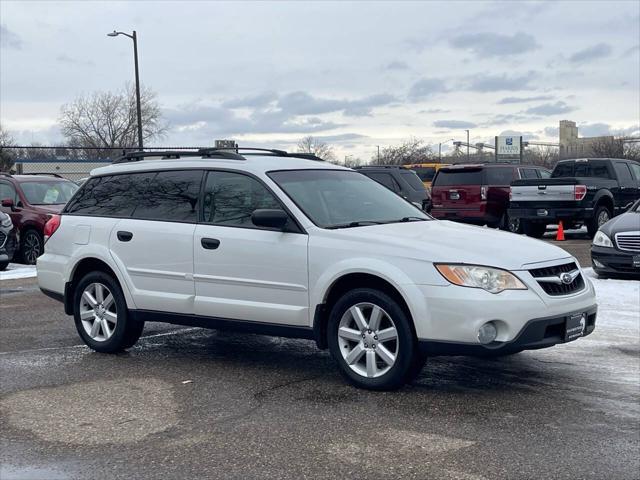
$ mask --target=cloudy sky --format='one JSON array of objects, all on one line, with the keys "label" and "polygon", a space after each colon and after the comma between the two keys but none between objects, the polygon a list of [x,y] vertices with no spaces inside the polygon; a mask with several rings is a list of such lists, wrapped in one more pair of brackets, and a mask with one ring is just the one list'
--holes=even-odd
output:
[{"label": "cloudy sky", "polygon": [[251,2],[73,2],[0,1],[0,120],[18,141],[50,143],[61,139],[56,124],[61,105],[86,92],[117,89],[133,79],[132,46],[126,37],[109,38],[104,35],[111,30],[138,31],[142,82],[156,92],[170,126],[168,136],[155,144],[210,146],[215,138],[235,138],[243,145],[269,145],[290,148],[301,136],[311,134],[333,144],[338,154],[370,158],[376,149],[415,136],[434,143],[464,138],[468,127],[473,141],[485,141],[502,132],[520,132],[535,140],[556,141],[558,120],[575,119],[582,135],[640,133],[640,5],[639,1],[491,2]]}]

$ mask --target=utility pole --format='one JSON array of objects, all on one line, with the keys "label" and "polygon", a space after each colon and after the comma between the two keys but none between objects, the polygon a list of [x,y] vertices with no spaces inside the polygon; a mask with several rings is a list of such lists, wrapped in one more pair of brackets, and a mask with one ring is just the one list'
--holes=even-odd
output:
[{"label": "utility pole", "polygon": [[379,165],[380,161],[380,147],[381,146],[377,145],[377,162]]},{"label": "utility pole", "polygon": [[470,130],[468,129],[466,130],[465,130],[467,134],[467,163],[471,162],[470,161],[470,152],[469,148],[470,134]]}]

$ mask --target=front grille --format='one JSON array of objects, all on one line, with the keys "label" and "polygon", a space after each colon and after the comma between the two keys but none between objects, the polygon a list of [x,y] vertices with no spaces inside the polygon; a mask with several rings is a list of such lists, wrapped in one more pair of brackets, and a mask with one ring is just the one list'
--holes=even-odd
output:
[{"label": "front grille", "polygon": [[615,240],[619,249],[621,250],[635,252],[640,252],[640,232],[622,232],[615,235]]},{"label": "front grille", "polygon": [[[576,264],[573,262],[565,264],[558,265],[530,270],[531,275],[536,279],[541,287],[548,295],[555,296],[567,295],[579,291],[583,289],[585,285],[584,280]],[[578,272],[577,275],[571,283],[565,283],[560,280],[563,273],[571,273]]]},{"label": "front grille", "polygon": [[7,235],[4,232],[0,232],[0,248],[4,247],[5,244],[7,239]]}]

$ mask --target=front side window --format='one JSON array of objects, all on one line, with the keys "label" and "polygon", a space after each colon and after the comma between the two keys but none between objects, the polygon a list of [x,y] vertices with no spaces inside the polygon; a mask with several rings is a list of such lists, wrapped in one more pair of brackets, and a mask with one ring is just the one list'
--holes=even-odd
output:
[{"label": "front side window", "polygon": [[357,172],[345,170],[290,170],[272,172],[268,174],[314,223],[323,228],[343,228],[374,224],[391,223],[416,220],[430,220],[428,216],[381,184]]},{"label": "front side window", "polygon": [[16,192],[14,188],[11,184],[4,182],[0,182],[0,200],[10,199],[17,203],[17,197]]},{"label": "front side window", "polygon": [[281,205],[267,188],[255,179],[247,175],[232,172],[212,171],[208,173],[204,190],[203,211],[203,222],[220,225],[256,228],[252,222],[251,217],[254,210],[261,209],[282,209]]},{"label": "front side window", "polygon": [[32,205],[43,205],[66,204],[77,190],[79,187],[72,182],[66,181],[27,181],[19,183],[28,203]]},{"label": "front side window", "polygon": [[132,217],[138,219],[184,222],[197,222],[198,201],[203,174],[203,170],[184,170],[182,171],[160,171],[150,181],[144,193],[138,201]]},{"label": "front side window", "polygon": [[619,162],[615,162],[614,167],[619,181],[625,185],[633,183],[633,178],[631,174],[630,170],[626,163]]},{"label": "front side window", "polygon": [[400,191],[400,187],[390,174],[386,173],[368,173],[367,176],[372,179],[388,188],[396,193]]},{"label": "front side window", "polygon": [[436,173],[436,167],[415,167],[411,168],[418,176],[422,181],[432,181]]},{"label": "front side window", "polygon": [[155,172],[146,173],[111,175],[90,178],[82,187],[79,193],[69,203],[65,209],[65,213],[91,216],[130,217],[133,211],[145,194],[150,181],[156,174]]}]

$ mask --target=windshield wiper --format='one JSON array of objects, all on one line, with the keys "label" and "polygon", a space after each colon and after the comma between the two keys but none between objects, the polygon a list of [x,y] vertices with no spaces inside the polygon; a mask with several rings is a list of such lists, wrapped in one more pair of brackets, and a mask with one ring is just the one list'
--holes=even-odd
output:
[{"label": "windshield wiper", "polygon": [[350,228],[371,225],[377,225],[382,224],[387,222],[373,221],[368,221],[364,220],[366,221],[356,221],[348,223],[342,224],[333,225],[325,227],[325,228],[329,229],[333,229]]},{"label": "windshield wiper", "polygon": [[417,216],[409,216],[396,220],[392,220],[384,223],[403,223],[417,221],[426,221],[430,220],[427,218]]}]

